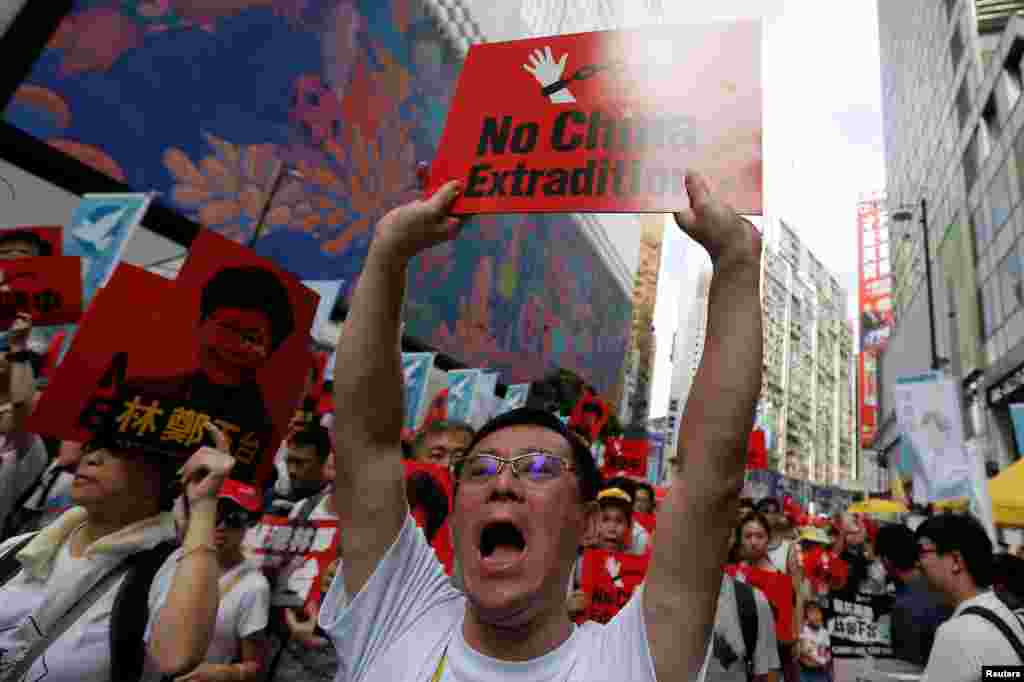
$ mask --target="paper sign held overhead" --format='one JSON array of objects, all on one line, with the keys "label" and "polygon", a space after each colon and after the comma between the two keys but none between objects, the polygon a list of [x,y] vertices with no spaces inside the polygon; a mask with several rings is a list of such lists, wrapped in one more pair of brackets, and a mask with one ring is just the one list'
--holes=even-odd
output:
[{"label": "paper sign held overhead", "polygon": [[756,20],[702,25],[646,27],[641,29],[583,33],[472,46],[467,54],[430,176],[429,193],[451,179],[462,179],[466,185],[454,211],[465,213],[556,212],[671,212],[689,205],[682,180],[689,169],[702,172],[717,195],[740,213],[762,213],[761,144],[762,127],[761,26]]},{"label": "paper sign held overhead", "polygon": [[82,311],[81,259],[73,257],[57,256],[53,257],[32,257],[0,261],[0,327],[7,329],[19,312],[31,314],[35,325],[54,325],[74,322],[80,318]]}]

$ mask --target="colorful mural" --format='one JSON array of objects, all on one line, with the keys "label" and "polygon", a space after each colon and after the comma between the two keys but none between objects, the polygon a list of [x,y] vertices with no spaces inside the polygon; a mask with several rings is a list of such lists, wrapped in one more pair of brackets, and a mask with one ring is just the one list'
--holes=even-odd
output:
[{"label": "colorful mural", "polygon": [[[254,248],[305,279],[343,279],[348,297],[358,277],[376,221],[385,211],[416,194],[415,163],[430,160],[442,129],[459,62],[418,0],[77,0],[4,114],[6,121],[136,189],[162,191],[164,201],[204,225]],[[573,369],[604,392],[614,388],[624,357],[632,304],[570,217],[553,215],[485,218],[471,222],[458,242],[422,255],[413,269],[407,331],[473,366],[501,369],[503,383],[528,381],[557,366]]]}]

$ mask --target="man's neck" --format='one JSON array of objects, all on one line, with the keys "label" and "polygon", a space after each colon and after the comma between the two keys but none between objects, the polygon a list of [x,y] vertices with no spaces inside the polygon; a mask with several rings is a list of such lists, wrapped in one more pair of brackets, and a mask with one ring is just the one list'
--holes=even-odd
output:
[{"label": "man's neck", "polygon": [[[520,627],[503,628],[481,622],[472,606],[468,606],[463,627],[463,634],[468,645],[480,654],[504,661],[527,661],[538,658],[549,653],[565,642],[572,635],[573,625],[563,612],[546,617],[546,623],[543,619]],[[551,616],[561,615],[561,618]]]}]

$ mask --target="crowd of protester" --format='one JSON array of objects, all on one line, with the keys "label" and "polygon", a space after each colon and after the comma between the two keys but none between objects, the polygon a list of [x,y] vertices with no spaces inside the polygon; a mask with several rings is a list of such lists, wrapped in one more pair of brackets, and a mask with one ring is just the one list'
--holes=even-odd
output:
[{"label": "crowd of protester", "polygon": [[[49,441],[26,431],[24,423],[39,395],[30,319],[20,315],[8,332],[9,350],[0,361],[0,405],[4,406],[0,491],[0,681],[169,680],[184,682],[397,679],[554,679],[595,680],[689,679],[701,669],[714,681],[823,682],[834,679],[835,664],[829,626],[832,599],[855,600],[859,594],[892,595],[890,626],[893,657],[924,671],[927,680],[978,680],[981,664],[1024,663],[1024,629],[1017,610],[1024,604],[1022,558],[996,553],[983,528],[969,515],[935,514],[913,529],[846,513],[814,518],[782,499],[736,499],[761,363],[733,360],[761,334],[756,286],[759,243],[755,231],[689,180],[695,207],[678,220],[721,267],[722,284],[713,287],[704,370],[694,387],[698,407],[682,431],[687,464],[663,501],[649,483],[630,476],[601,476],[587,429],[573,431],[552,414],[531,408],[512,410],[477,430],[468,424],[436,419],[400,442],[403,413],[397,354],[405,264],[418,253],[457,234],[458,222],[448,215],[453,187],[389,214],[378,231],[337,350],[339,373],[332,381],[337,411],[318,413],[309,397],[316,375],[306,378],[306,395],[274,459],[273,476],[261,489],[234,479],[224,435],[209,425],[212,447],[202,447],[185,462],[122,446],[99,434],[85,443]],[[301,572],[268,572],[247,549],[247,539],[267,515],[295,524],[334,523],[340,528],[337,554],[318,578]],[[612,620],[593,624],[585,567],[597,551],[617,568],[634,561],[643,566],[642,583],[630,588]],[[625,572],[609,576],[620,587]]]}]

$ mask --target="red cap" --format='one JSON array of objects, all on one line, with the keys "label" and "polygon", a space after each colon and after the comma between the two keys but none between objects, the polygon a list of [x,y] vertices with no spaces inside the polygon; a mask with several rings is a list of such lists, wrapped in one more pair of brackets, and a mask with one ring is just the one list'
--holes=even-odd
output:
[{"label": "red cap", "polygon": [[262,494],[258,489],[251,485],[232,479],[227,479],[223,483],[218,496],[221,499],[227,499],[233,501],[244,509],[257,514],[262,509]]}]

